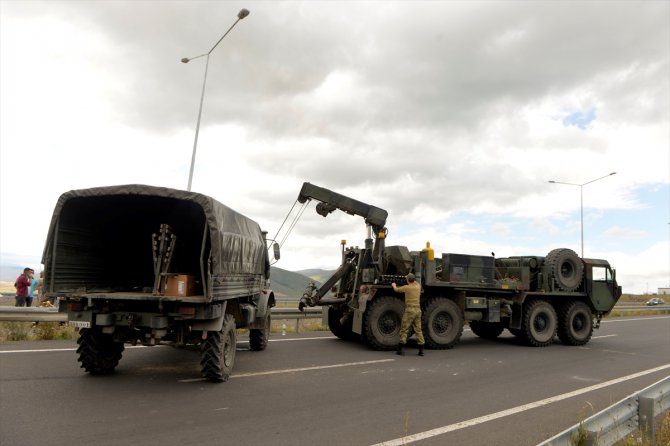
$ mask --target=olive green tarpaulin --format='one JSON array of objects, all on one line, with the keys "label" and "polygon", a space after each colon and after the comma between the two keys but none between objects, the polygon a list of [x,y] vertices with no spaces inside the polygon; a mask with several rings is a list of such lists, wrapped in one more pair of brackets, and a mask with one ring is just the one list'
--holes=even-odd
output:
[{"label": "olive green tarpaulin", "polygon": [[[56,254],[56,262],[69,260],[62,257],[68,255],[68,248],[55,248],[54,243],[60,245],[65,237],[85,239],[90,232],[97,230],[95,238],[101,238],[102,230],[96,228],[106,225],[108,233],[124,230],[129,238],[134,228],[151,223],[150,230],[157,231],[161,222],[169,223],[170,219],[180,226],[180,233],[176,233],[178,240],[190,240],[188,248],[199,254],[202,244],[205,223],[209,233],[210,265],[212,275],[217,276],[232,274],[269,274],[269,266],[263,233],[257,223],[214,199],[203,194],[168,188],[134,184],[74,190],[62,194],[56,204],[48,233],[42,260],[46,267],[51,259]],[[143,233],[136,244],[143,244],[146,237]],[[177,245],[177,255],[182,254],[184,248]],[[123,236],[115,234],[118,244]],[[68,234],[63,234],[67,226]]]}]

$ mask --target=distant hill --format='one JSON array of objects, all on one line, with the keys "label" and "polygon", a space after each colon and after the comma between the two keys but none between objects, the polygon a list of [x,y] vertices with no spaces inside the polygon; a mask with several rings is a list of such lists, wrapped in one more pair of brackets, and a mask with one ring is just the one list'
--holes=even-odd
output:
[{"label": "distant hill", "polygon": [[321,281],[309,277],[301,273],[288,271],[277,267],[272,267],[270,275],[272,289],[278,298],[294,298],[299,300],[308,284],[313,281],[317,281],[317,285],[321,285]]},{"label": "distant hill", "polygon": [[[305,270],[310,272],[309,276],[303,272],[292,272],[280,268],[272,267],[270,276],[272,288],[278,298],[295,298],[296,302],[301,297],[305,289],[310,282],[314,281],[320,286],[333,273],[322,270]],[[22,273],[25,266],[33,267],[38,274],[41,269],[39,263],[35,264],[30,263],[26,265],[12,261],[15,259],[3,259],[0,262],[0,280],[13,284],[15,279]]]},{"label": "distant hill", "polygon": [[35,270],[35,274],[39,275],[40,271],[42,271],[42,266],[39,257],[29,256],[22,258],[18,258],[18,256],[7,254],[3,254],[0,258],[0,280],[14,282],[23,272],[23,268],[32,268]]},{"label": "distant hill", "polygon": [[324,283],[334,274],[335,270],[311,269],[296,271],[296,273],[306,276],[320,283]]}]

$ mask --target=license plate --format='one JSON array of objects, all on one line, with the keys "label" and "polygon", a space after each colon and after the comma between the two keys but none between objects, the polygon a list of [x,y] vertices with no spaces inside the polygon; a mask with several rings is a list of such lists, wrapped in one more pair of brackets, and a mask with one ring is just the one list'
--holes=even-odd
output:
[{"label": "license plate", "polygon": [[88,321],[68,321],[68,325],[73,327],[80,328],[90,328],[90,324],[92,324]]}]

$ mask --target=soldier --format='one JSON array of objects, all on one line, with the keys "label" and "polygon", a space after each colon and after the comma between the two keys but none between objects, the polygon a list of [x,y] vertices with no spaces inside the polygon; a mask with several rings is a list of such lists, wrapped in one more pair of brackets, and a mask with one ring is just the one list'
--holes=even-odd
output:
[{"label": "soldier", "polygon": [[420,301],[421,285],[415,279],[414,273],[409,273],[406,277],[408,284],[397,288],[395,281],[392,285],[393,291],[405,294],[405,309],[403,315],[400,333],[400,342],[397,351],[397,355],[404,355],[404,346],[406,343],[409,327],[412,326],[416,335],[419,348],[418,356],[424,356],[424,346],[425,342],[422,331],[421,324],[421,316]]}]

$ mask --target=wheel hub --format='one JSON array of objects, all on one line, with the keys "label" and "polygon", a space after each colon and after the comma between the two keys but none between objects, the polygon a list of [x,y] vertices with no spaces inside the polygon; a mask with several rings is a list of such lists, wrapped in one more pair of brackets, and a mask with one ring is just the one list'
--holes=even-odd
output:
[{"label": "wheel hub", "polygon": [[449,330],[451,319],[447,313],[440,313],[435,316],[431,325],[435,333],[445,333]]},{"label": "wheel hub", "polygon": [[398,324],[395,317],[392,313],[386,313],[379,319],[379,323],[378,325],[379,329],[382,333],[386,335],[391,334],[397,329]]}]

